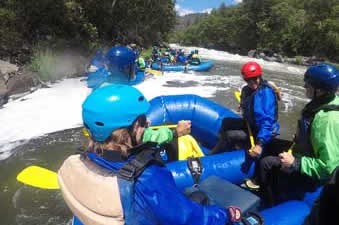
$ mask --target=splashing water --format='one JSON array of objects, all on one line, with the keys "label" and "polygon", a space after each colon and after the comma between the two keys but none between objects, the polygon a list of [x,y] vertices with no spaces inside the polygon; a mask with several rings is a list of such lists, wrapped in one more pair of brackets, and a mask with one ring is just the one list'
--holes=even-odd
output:
[{"label": "splashing water", "polygon": [[[81,81],[82,77],[81,78],[67,79],[51,85],[51,88],[40,89],[30,94],[18,99],[9,102],[0,111],[0,160],[6,159],[12,154],[11,150],[19,145],[24,144],[28,140],[45,135],[49,133],[82,126],[81,109],[81,105],[84,100],[91,90],[86,87],[86,83]],[[295,85],[278,78],[289,72],[295,76],[300,76],[304,72],[305,68],[301,67],[291,66],[235,55],[220,51],[191,47],[180,47],[187,51],[194,49],[198,49],[201,56],[205,59],[220,60],[212,71],[205,73],[200,73],[166,72],[161,76],[154,76],[136,86],[149,100],[160,95],[189,94],[196,94],[204,97],[211,98],[215,97],[217,93],[227,93],[234,89],[239,89],[244,83],[239,75],[239,69],[241,64],[250,60],[259,62],[265,69],[278,72],[280,76],[272,76],[271,78],[282,88],[283,96],[283,110],[286,111],[293,107],[295,96],[302,96],[302,89],[300,85]],[[302,97],[298,97],[300,101],[304,101]]]}]

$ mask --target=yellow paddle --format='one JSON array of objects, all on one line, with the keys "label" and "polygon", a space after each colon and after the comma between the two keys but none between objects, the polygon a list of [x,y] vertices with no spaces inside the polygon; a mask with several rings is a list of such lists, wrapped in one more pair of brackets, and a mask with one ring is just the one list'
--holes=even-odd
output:
[{"label": "yellow paddle", "polygon": [[177,126],[177,124],[173,124],[175,125],[164,125],[154,126],[150,126],[151,129],[157,129],[165,127],[172,129],[170,128],[176,128]]},{"label": "yellow paddle", "polygon": [[[246,122],[247,127],[250,137],[251,148],[252,147],[254,147],[254,139],[250,128],[248,123]],[[241,102],[241,93],[239,91],[235,91],[234,94],[239,103]],[[288,151],[288,153],[292,153],[292,148],[294,147],[295,143],[293,143]]]},{"label": "yellow paddle", "polygon": [[144,71],[147,72],[152,73],[152,74],[160,76],[161,75],[162,75],[161,71],[155,70],[148,68]]},{"label": "yellow paddle", "polygon": [[[247,121],[246,122],[247,127],[249,134],[250,142],[252,149],[255,145],[253,135],[249,125]],[[234,94],[239,103],[241,103],[241,93],[239,91],[235,91]]]},{"label": "yellow paddle", "polygon": [[37,166],[29,166],[20,172],[17,176],[17,180],[25,184],[36,187],[44,189],[59,189],[59,186],[57,177],[57,173],[54,172],[44,168]]}]

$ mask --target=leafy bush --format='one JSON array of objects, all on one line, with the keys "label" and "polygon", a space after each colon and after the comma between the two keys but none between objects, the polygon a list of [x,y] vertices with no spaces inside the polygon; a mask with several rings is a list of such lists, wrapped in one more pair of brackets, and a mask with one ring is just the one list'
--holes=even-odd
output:
[{"label": "leafy bush", "polygon": [[296,56],[296,64],[301,65],[303,65],[304,61],[304,57],[302,56]]}]

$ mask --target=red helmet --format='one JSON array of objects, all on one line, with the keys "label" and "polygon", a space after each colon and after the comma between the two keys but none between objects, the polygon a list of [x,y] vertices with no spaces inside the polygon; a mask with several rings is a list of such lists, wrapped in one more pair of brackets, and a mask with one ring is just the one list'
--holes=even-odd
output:
[{"label": "red helmet", "polygon": [[241,70],[242,75],[244,79],[246,79],[261,76],[262,74],[262,69],[258,63],[254,62],[248,62],[244,64]]}]

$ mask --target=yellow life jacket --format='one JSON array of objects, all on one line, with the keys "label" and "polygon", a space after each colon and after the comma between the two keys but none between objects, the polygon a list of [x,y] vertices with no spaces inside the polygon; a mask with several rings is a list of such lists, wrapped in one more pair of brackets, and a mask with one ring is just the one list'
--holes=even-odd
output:
[{"label": "yellow life jacket", "polygon": [[192,59],[196,59],[199,58],[198,55],[199,54],[193,54],[192,57]]},{"label": "yellow life jacket", "polygon": [[181,160],[185,160],[190,157],[200,157],[204,156],[204,154],[196,141],[191,135],[185,135],[178,138],[178,159]]}]

